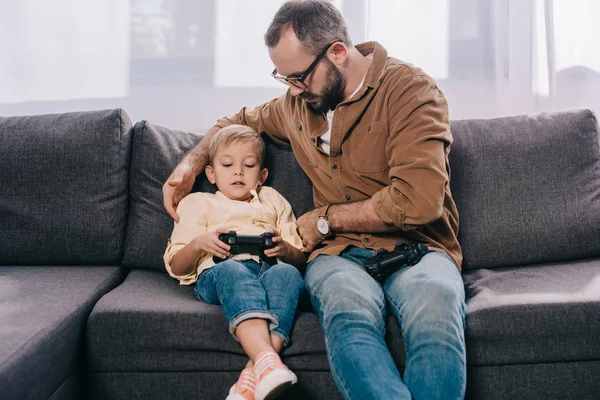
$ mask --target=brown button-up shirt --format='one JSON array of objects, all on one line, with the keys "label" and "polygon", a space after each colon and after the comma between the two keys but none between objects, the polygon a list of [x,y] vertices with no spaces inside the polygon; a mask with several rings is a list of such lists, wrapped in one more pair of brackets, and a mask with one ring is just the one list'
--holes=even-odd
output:
[{"label": "brown button-up shirt", "polygon": [[447,101],[432,79],[421,70],[387,55],[387,51],[376,42],[368,42],[355,46],[364,55],[372,54],[372,59],[362,86],[355,95],[339,104],[335,111],[331,129],[330,153],[323,152],[318,145],[318,138],[328,130],[326,115],[316,114],[308,108],[304,101],[287,93],[253,109],[243,108],[235,115],[218,120],[216,126],[221,128],[232,123],[246,125],[282,144],[290,145],[299,163],[312,181],[315,207],[372,199],[375,211],[383,222],[397,227],[398,231],[377,234],[361,233],[339,233],[312,253],[309,260],[320,254],[338,254],[351,244],[360,247],[393,249],[397,241],[425,243],[430,249],[446,252],[461,268],[462,252],[457,239],[458,229],[458,212],[451,195],[449,180],[450,172],[448,156],[452,139],[449,124]]}]

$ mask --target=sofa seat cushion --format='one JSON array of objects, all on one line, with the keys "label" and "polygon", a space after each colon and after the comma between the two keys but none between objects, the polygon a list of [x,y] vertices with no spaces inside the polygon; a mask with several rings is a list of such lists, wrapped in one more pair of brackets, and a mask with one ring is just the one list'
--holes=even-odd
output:
[{"label": "sofa seat cushion", "polygon": [[16,267],[0,267],[0,391],[2,399],[48,398],[83,364],[84,346],[84,333],[86,322],[95,302],[104,294],[117,285],[123,278],[123,269],[118,267],[80,267],[76,266],[58,267],[20,266]]},{"label": "sofa seat cushion", "polygon": [[[240,345],[231,337],[220,306],[206,304],[194,298],[192,286],[180,286],[176,280],[161,272],[146,270],[132,270],[123,283],[105,296],[96,304],[88,322],[88,362],[91,372],[125,372],[240,371],[247,360]],[[323,334],[316,314],[309,311],[300,311],[291,334],[291,344],[283,353],[284,362],[293,370],[306,371],[329,371]],[[404,362],[403,345],[397,323],[391,319],[389,323],[393,325],[388,331],[393,339],[392,348],[400,365]]]},{"label": "sofa seat cushion", "polygon": [[466,290],[468,311],[466,332],[468,364],[486,366],[600,360],[600,285],[600,258],[570,262],[472,271],[463,274]]}]

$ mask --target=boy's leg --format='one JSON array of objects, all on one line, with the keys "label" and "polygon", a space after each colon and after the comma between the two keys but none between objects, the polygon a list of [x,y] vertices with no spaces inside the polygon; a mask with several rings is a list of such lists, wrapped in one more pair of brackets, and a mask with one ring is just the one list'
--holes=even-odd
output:
[{"label": "boy's leg", "polygon": [[[282,364],[271,343],[270,329],[276,328],[279,322],[277,318],[269,309],[265,290],[258,278],[260,271],[261,265],[253,261],[240,262],[235,260],[227,260],[216,265],[201,274],[196,285],[196,295],[202,300],[215,304],[222,304],[223,310],[230,326],[230,331],[239,342],[253,362],[254,374],[250,374],[248,370],[243,370],[238,381],[230,390],[229,399],[254,398],[261,400],[272,394],[286,389],[297,381],[297,377]],[[250,377],[255,375],[256,381],[251,382]]]},{"label": "boy's leg", "polygon": [[[338,256],[320,255],[309,264],[305,276],[305,282],[314,308],[318,314],[325,336],[328,357],[334,379],[342,395],[347,399],[411,399],[410,393],[402,381],[396,366],[384,340],[386,312],[384,294],[381,286],[366,273],[361,263]],[[365,250],[372,256],[374,251],[365,249],[352,249],[347,252],[347,257]]]},{"label": "boy's leg", "polygon": [[[271,334],[270,337],[271,341],[271,345],[273,349],[276,353],[280,353],[283,348],[283,342],[280,336]],[[253,363],[252,359],[249,359],[247,363],[245,368],[253,368]]]},{"label": "boy's leg", "polygon": [[238,339],[236,332],[243,321],[255,321],[247,325],[247,330],[262,337],[261,332],[266,333],[266,340],[256,340],[260,347],[268,345],[272,350],[269,334],[269,326],[274,327],[278,325],[277,317],[269,309],[265,290],[257,278],[259,267],[255,262],[244,263],[234,260],[227,260],[217,264],[201,274],[196,285],[195,296],[206,302],[213,304],[221,304],[231,332],[234,338]]},{"label": "boy's leg", "polygon": [[432,252],[425,255],[419,263],[413,266],[404,268],[392,275],[384,284],[385,293],[390,305],[390,311],[398,318],[404,335],[407,357],[404,380],[414,399],[463,399],[465,394],[466,378],[466,356],[464,336],[464,324],[466,308],[463,281],[457,267],[448,256],[440,252]]},{"label": "boy's leg", "polygon": [[271,335],[277,337],[283,342],[283,346],[287,346],[289,342],[289,336],[294,319],[300,295],[304,287],[304,282],[299,271],[293,265],[281,263],[270,266],[263,264],[264,271],[260,274],[259,279],[267,294],[267,300],[269,309],[279,319],[279,325],[271,330]]}]

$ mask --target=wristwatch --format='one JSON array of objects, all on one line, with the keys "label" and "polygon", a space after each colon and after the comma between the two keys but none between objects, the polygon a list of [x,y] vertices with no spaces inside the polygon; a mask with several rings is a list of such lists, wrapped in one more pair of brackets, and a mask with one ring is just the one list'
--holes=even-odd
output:
[{"label": "wristwatch", "polygon": [[320,233],[326,237],[330,236],[333,232],[331,225],[328,219],[327,213],[331,204],[329,204],[325,209],[323,215],[319,216],[317,220],[317,228]]}]

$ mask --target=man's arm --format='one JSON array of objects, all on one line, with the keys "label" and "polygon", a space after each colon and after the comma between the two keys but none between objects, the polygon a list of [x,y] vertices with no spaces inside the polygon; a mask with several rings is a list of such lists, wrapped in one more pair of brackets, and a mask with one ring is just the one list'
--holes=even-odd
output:
[{"label": "man's arm", "polygon": [[210,141],[214,135],[221,129],[215,126],[208,131],[198,145],[188,152],[184,157],[179,164],[183,164],[184,163],[189,165],[195,175],[196,176],[200,175],[204,170],[209,161],[209,145]]},{"label": "man's arm", "polygon": [[399,229],[393,225],[384,223],[374,210],[373,201],[370,199],[367,200],[345,204],[332,205],[329,209],[327,215],[333,230],[337,232],[357,232],[372,233],[397,231]]},{"label": "man's arm", "polygon": [[[331,205],[327,212],[328,219],[333,230],[337,232],[362,232],[367,233],[390,232],[399,230],[396,226],[384,223],[374,210],[372,198],[367,200],[345,204],[341,204]],[[307,251],[311,251],[326,238],[318,232],[317,225],[317,220],[319,216],[323,215],[325,211],[325,207],[320,207],[305,214],[298,219],[297,224],[304,245]]]},{"label": "man's arm", "polygon": [[181,221],[176,211],[176,207],[184,197],[190,193],[196,178],[204,169],[208,162],[208,151],[210,140],[219,129],[215,127],[208,131],[198,145],[189,152],[180,162],[176,167],[165,183],[162,188],[163,198],[163,205],[168,213],[177,222]]},{"label": "man's arm", "polygon": [[374,194],[371,199],[373,209],[383,222],[394,226],[399,230],[405,231],[434,222],[442,216],[446,185],[449,185],[448,153],[452,138],[450,130],[447,101],[432,79],[425,75],[415,75],[408,82],[399,80],[390,94],[388,109],[388,115],[392,116],[389,123],[389,136],[386,146],[386,154],[390,167],[389,176],[391,184]]},{"label": "man's arm", "polygon": [[[452,140],[449,128],[447,103],[443,95],[428,76],[415,76],[408,82],[399,82],[390,95],[388,115],[393,116],[389,123],[390,131],[386,149],[392,184],[375,193],[371,199],[348,204],[332,205],[328,212],[328,218],[333,229],[338,232],[370,233],[409,230],[435,221],[440,218],[443,211],[444,191],[449,179],[446,163],[446,147]],[[304,244],[310,252],[325,238],[317,231],[316,224],[318,216],[323,215],[324,207],[305,214],[298,219],[298,226]]]}]

